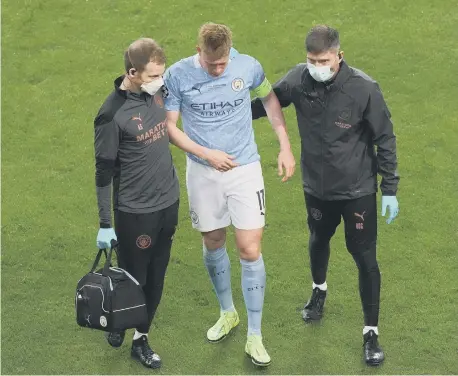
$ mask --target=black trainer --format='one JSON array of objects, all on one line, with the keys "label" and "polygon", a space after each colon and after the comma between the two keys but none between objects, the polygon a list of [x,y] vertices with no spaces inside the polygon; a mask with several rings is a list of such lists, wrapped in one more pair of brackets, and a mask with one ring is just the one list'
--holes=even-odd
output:
[{"label": "black trainer", "polygon": [[302,312],[302,317],[305,322],[317,321],[321,319],[323,315],[324,305],[326,297],[326,291],[322,291],[317,287],[313,289],[312,295],[308,302],[306,303]]},{"label": "black trainer", "polygon": [[116,348],[121,346],[123,343],[125,336],[125,331],[120,331],[122,332],[111,332],[106,335],[107,340],[108,342],[111,346]]},{"label": "black trainer", "polygon": [[382,348],[379,346],[377,334],[372,330],[371,330],[363,336],[364,340],[364,358],[367,365],[373,366],[377,366],[383,363],[385,357]]},{"label": "black trainer", "polygon": [[134,359],[138,360],[143,365],[148,368],[152,368],[156,369],[161,367],[161,360],[158,354],[153,351],[149,345],[147,337],[145,335],[136,340],[133,340],[132,344],[131,355]]}]

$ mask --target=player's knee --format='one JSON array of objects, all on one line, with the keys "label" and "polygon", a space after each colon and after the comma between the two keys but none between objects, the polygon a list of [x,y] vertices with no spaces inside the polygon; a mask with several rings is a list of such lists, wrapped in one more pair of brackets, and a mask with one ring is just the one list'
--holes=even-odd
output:
[{"label": "player's knee", "polygon": [[258,260],[261,254],[261,247],[259,243],[251,243],[253,244],[248,244],[241,247],[239,249],[240,258],[247,261],[254,261]]},{"label": "player's knee", "polygon": [[203,233],[202,232],[203,240],[204,244],[208,251],[209,250],[215,250],[222,247],[225,244],[226,240],[226,230],[224,229],[220,229],[209,232]]},{"label": "player's knee", "polygon": [[263,227],[258,229],[250,230],[246,230],[236,229],[236,245],[239,250],[240,258],[244,260],[250,261],[254,261],[258,260],[261,254],[261,243],[263,231]]}]

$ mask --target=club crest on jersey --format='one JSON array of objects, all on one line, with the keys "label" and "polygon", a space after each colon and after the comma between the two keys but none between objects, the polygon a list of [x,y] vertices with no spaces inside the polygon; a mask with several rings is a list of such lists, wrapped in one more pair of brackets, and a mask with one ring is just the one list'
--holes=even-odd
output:
[{"label": "club crest on jersey", "polygon": [[347,109],[349,108],[342,110],[339,116],[339,119],[345,120],[349,120],[351,116],[352,112],[351,109]]},{"label": "club crest on jersey", "polygon": [[233,90],[237,92],[241,91],[244,87],[244,83],[243,79],[239,78],[235,78],[232,82],[231,86]]}]

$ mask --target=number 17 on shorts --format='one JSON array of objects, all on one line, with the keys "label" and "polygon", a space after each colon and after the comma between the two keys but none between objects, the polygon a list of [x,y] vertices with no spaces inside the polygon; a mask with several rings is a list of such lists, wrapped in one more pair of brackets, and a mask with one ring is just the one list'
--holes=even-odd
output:
[{"label": "number 17 on shorts", "polygon": [[260,213],[263,216],[265,216],[265,191],[266,190],[262,189],[256,192],[258,200]]}]

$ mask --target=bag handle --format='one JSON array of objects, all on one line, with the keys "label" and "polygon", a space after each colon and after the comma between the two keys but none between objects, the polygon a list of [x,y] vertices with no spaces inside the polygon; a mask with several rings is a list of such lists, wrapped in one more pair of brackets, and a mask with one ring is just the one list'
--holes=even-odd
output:
[{"label": "bag handle", "polygon": [[98,265],[99,264],[102,253],[102,251],[105,255],[106,259],[102,272],[102,275],[107,275],[109,269],[111,265],[112,252],[113,250],[114,249],[118,247],[118,242],[112,239],[111,244],[111,248],[109,248],[107,253],[107,249],[100,249],[95,259],[92,267],[90,271],[90,272],[94,272]]}]

